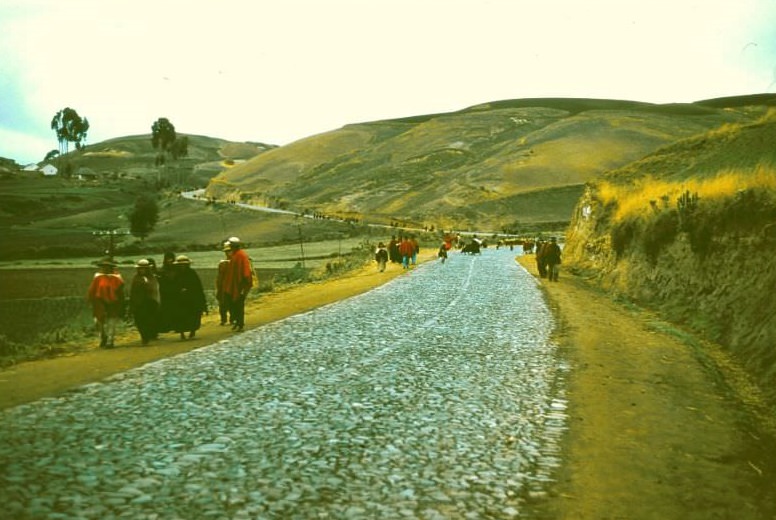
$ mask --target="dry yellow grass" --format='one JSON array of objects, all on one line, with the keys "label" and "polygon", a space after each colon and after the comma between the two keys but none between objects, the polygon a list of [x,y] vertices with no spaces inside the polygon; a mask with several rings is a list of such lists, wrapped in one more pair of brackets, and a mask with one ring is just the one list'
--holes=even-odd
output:
[{"label": "dry yellow grass", "polygon": [[717,200],[729,197],[742,190],[755,189],[776,191],[776,168],[772,165],[760,164],[751,170],[723,170],[711,178],[691,178],[680,182],[655,179],[650,176],[640,179],[633,185],[619,185],[604,181],[598,185],[598,199],[605,204],[615,203],[617,207],[614,217],[616,221],[648,214],[653,203],[662,204],[664,199],[673,204],[680,195],[688,191],[692,194],[697,194],[701,200]]},{"label": "dry yellow grass", "polygon": [[776,122],[776,107],[769,107],[765,114],[756,122],[762,124]]}]

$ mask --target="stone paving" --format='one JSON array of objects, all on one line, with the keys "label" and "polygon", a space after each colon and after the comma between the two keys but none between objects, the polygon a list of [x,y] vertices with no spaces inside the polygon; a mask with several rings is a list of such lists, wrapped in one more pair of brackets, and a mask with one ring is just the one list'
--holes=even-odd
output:
[{"label": "stone paving", "polygon": [[427,263],[369,293],[250,331],[203,349],[157,362],[64,394],[7,410],[0,415],[0,518],[93,519],[360,519],[525,518],[527,501],[542,495],[558,463],[559,442],[566,424],[563,382],[565,369],[549,336],[554,322],[533,277],[515,264],[513,251],[486,249],[480,257],[453,253],[446,263]]}]

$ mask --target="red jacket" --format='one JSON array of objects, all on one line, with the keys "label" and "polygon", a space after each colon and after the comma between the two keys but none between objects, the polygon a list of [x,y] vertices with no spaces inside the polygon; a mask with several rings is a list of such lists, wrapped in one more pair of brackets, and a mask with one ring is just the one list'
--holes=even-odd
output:
[{"label": "red jacket", "polygon": [[107,303],[112,303],[123,302],[124,296],[123,290],[124,288],[124,282],[121,276],[117,274],[99,273],[92,279],[87,295],[88,300],[92,303],[98,300]]},{"label": "red jacket", "polygon": [[252,268],[249,257],[243,249],[238,249],[232,253],[229,264],[229,268],[224,275],[223,283],[223,291],[234,299],[236,299],[245,294],[252,288]]}]

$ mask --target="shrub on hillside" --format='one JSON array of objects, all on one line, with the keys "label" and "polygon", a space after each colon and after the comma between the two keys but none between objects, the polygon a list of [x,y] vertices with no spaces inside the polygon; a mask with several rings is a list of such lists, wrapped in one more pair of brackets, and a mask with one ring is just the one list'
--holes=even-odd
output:
[{"label": "shrub on hillside", "polygon": [[776,197],[773,192],[752,188],[737,191],[734,196],[719,201],[717,213],[721,227],[726,230],[736,232],[749,232],[757,230],[776,219]]},{"label": "shrub on hillside", "polygon": [[621,257],[632,241],[637,232],[637,227],[633,219],[626,219],[614,222],[611,227],[611,232],[610,232],[612,248],[619,259]]},{"label": "shrub on hillside", "polygon": [[650,218],[646,220],[642,236],[642,244],[645,254],[652,265],[656,264],[658,258],[663,248],[671,244],[675,239],[679,230],[679,218],[677,212],[673,210],[663,210],[656,213]]}]

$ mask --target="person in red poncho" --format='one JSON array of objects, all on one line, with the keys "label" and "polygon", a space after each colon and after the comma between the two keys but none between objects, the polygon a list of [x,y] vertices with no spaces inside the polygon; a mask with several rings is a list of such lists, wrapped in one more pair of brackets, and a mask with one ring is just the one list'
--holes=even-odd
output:
[{"label": "person in red poncho", "polygon": [[216,282],[216,299],[218,303],[220,320],[220,325],[232,324],[234,322],[229,315],[230,310],[229,303],[225,294],[225,284],[227,273],[230,268],[230,260],[232,252],[230,242],[225,241],[222,249],[225,255],[224,259],[219,261]]},{"label": "person in red poncho", "polygon": [[410,261],[415,253],[415,246],[411,240],[407,237],[402,237],[399,246],[399,251],[402,257],[402,264],[404,269],[410,269]]},{"label": "person in red poncho", "polygon": [[116,270],[117,264],[110,258],[106,257],[98,263],[99,270],[93,278],[87,292],[87,298],[92,307],[93,313],[101,338],[100,348],[113,348],[117,323],[124,314],[124,280]]},{"label": "person in red poncho", "polygon": [[239,332],[243,330],[245,325],[245,300],[253,285],[253,269],[249,258],[238,237],[232,237],[228,240],[231,251],[230,264],[224,278],[224,296],[229,303],[230,317],[234,322],[232,329]]}]

